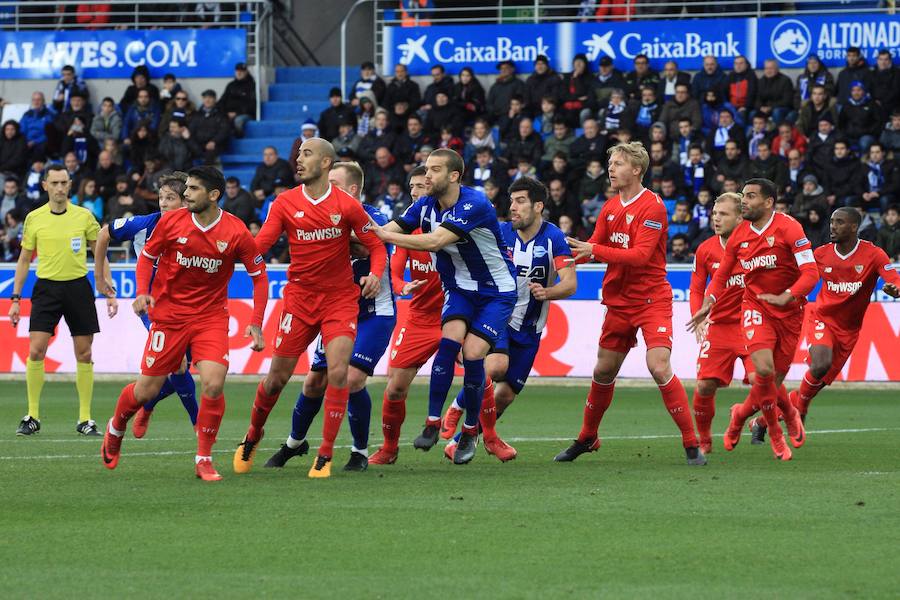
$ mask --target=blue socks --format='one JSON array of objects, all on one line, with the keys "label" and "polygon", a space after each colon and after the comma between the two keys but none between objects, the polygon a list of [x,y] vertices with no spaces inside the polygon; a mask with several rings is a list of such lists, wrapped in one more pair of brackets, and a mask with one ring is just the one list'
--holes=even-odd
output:
[{"label": "blue socks", "polygon": [[172,394],[175,390],[174,386],[171,381],[171,375],[164,382],[156,397],[143,405],[144,410],[148,412],[152,412],[156,405],[162,400]]},{"label": "blue socks", "polygon": [[347,415],[352,436],[354,448],[359,451],[365,452],[368,445],[369,430],[370,424],[372,404],[371,398],[366,388],[356,392],[351,392],[349,396]]},{"label": "blue socks", "polygon": [[196,425],[198,412],[198,405],[195,393],[195,383],[189,371],[179,374],[171,374],[166,382],[171,382],[182,403],[183,407],[187,412],[193,425]]},{"label": "blue socks", "polygon": [[452,384],[456,359],[462,344],[446,338],[442,338],[432,366],[429,397],[428,419],[440,419],[443,411],[443,407]]},{"label": "blue socks", "polygon": [[292,418],[292,429],[290,437],[298,441],[305,439],[313,420],[320,410],[325,397],[308,397],[301,393],[296,403]]},{"label": "blue socks", "polygon": [[464,360],[464,379],[463,394],[465,413],[465,426],[469,428],[477,427],[479,422],[485,378],[484,359],[476,360]]}]

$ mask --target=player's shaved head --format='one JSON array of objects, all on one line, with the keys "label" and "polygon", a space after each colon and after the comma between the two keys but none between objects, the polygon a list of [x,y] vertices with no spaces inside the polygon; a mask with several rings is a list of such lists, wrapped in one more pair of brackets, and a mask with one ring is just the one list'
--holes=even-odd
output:
[{"label": "player's shaved head", "polygon": [[297,160],[297,173],[301,182],[308,185],[321,181],[331,169],[337,160],[336,151],[331,143],[321,138],[314,137],[306,140],[301,145]]}]

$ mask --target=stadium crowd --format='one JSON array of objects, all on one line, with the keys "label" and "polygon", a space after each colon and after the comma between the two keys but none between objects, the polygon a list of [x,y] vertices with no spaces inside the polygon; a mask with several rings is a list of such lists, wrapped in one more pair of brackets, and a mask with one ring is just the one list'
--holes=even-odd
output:
[{"label": "stadium crowd", "polygon": [[[461,151],[467,163],[464,183],[485,192],[502,220],[508,216],[507,186],[523,176],[535,176],[547,185],[551,199],[546,217],[568,234],[586,240],[610,192],[606,172],[606,149],[616,142],[639,140],[647,147],[652,160],[644,185],[661,196],[669,215],[669,262],[689,264],[698,245],[713,234],[709,220],[712,201],[721,192],[739,190],[746,179],[760,176],[775,181],[779,190],[777,209],[799,219],[814,247],[829,242],[829,214],[841,205],[859,209],[864,218],[859,237],[878,243],[894,261],[900,258],[900,154],[900,71],[884,49],[870,66],[856,48],[850,48],[843,68],[833,73],[813,54],[795,80],[781,73],[777,61],[767,61],[758,73],[740,56],[728,72],[710,55],[693,77],[670,60],[660,73],[650,68],[646,55],[635,56],[632,70],[622,73],[607,56],[592,65],[584,54],[574,56],[571,73],[559,74],[539,55],[530,74],[518,74],[512,61],[499,63],[497,80],[487,88],[468,67],[452,78],[439,63],[431,68],[431,81],[423,89],[400,64],[387,82],[369,61],[363,64],[346,100],[337,86],[329,92],[329,105],[316,122],[306,120],[287,158],[266,147],[252,182],[229,178],[223,208],[240,217],[255,234],[278,193],[294,185],[294,164],[301,141],[316,135],[331,141],[342,160],[358,160],[365,170],[364,199],[392,218],[410,203],[406,180],[409,172],[437,147]],[[255,111],[255,84],[245,65],[237,64],[234,78],[220,94],[208,89],[193,99],[170,75],[157,88],[144,67],[135,68],[131,85],[120,99],[92,99],[85,84],[71,67],[65,67],[51,99],[36,91],[22,120],[4,122],[0,150],[4,260],[15,260],[25,213],[45,202],[38,181],[49,162],[64,163],[73,181],[73,202],[90,208],[100,222],[156,210],[157,182],[162,174],[200,164],[217,164],[231,137],[240,135]],[[271,263],[286,260],[286,243],[280,243],[266,257]]]}]

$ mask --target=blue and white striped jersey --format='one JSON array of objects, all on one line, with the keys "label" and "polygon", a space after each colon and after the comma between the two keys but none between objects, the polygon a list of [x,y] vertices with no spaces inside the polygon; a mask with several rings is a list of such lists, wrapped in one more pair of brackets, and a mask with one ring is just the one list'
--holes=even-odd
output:
[{"label": "blue and white striped jersey", "polygon": [[487,295],[507,295],[516,291],[516,283],[512,261],[508,255],[494,207],[482,192],[463,186],[457,203],[446,211],[442,210],[436,198],[425,195],[411,205],[395,221],[407,234],[421,226],[423,233],[430,233],[443,226],[459,236],[459,241],[436,252],[436,266],[444,288],[475,292]]},{"label": "blue and white striped jersey", "polygon": [[128,241],[133,241],[134,252],[136,256],[140,254],[146,242],[150,237],[156,225],[162,216],[162,212],[157,212],[146,215],[142,215],[116,219],[109,225],[109,233],[112,240],[117,242]]},{"label": "blue and white striped jersey", "polygon": [[[359,318],[363,319],[374,316],[395,316],[394,295],[392,289],[390,269],[390,261],[388,261],[381,278],[381,287],[377,296],[372,299],[367,299],[360,296],[359,305]],[[352,263],[354,276],[354,280],[358,282],[361,277],[368,275],[371,271],[371,261],[367,257],[353,259]],[[383,226],[388,223],[388,218],[378,209],[366,204],[362,204],[366,212],[376,223]],[[390,247],[387,254],[390,255]]]},{"label": "blue and white striped jersey", "polygon": [[529,240],[523,240],[508,221],[499,225],[509,251],[514,263],[517,280],[518,298],[508,326],[517,331],[540,334],[546,324],[550,301],[540,301],[534,298],[528,286],[532,281],[548,288],[556,283],[558,269],[565,265],[562,261],[572,256],[563,232],[555,225],[545,221],[534,237]]}]

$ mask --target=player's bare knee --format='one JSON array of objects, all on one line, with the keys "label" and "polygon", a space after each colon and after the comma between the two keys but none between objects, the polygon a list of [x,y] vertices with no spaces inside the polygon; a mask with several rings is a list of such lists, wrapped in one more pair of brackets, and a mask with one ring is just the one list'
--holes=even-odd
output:
[{"label": "player's bare knee", "polygon": [[755,366],[755,372],[757,377],[771,377],[774,373],[774,366],[770,364],[759,364]]},{"label": "player's bare knee", "polygon": [[812,376],[816,379],[820,380],[825,377],[829,369],[830,364],[817,363],[816,361],[813,361],[810,367],[810,371]]},{"label": "player's bare knee", "polygon": [[348,366],[339,366],[331,367],[330,365],[327,374],[327,379],[328,385],[337,388],[342,388],[348,385]]},{"label": "player's bare knee", "polygon": [[45,359],[47,348],[45,347],[31,347],[29,350],[29,359],[34,362],[35,361],[41,361]]},{"label": "player's bare knee", "polygon": [[710,396],[716,393],[718,386],[716,381],[711,379],[703,379],[697,381],[697,392],[702,396]]},{"label": "player's bare knee", "polygon": [[502,381],[505,377],[507,370],[505,366],[501,366],[495,365],[488,363],[486,366],[486,373],[488,377],[495,381]]},{"label": "player's bare knee", "polygon": [[368,376],[367,374],[355,368],[350,368],[348,375],[348,383],[351,393],[359,391],[366,387]]},{"label": "player's bare knee", "polygon": [[268,395],[273,395],[280,394],[286,385],[289,378],[288,377],[284,377],[279,373],[274,373],[270,372],[263,381],[263,387]]},{"label": "player's bare knee", "polygon": [[596,382],[606,384],[613,382],[617,374],[617,371],[605,365],[598,364],[593,371],[593,380]]},{"label": "player's bare knee", "polygon": [[219,377],[202,380],[202,389],[204,395],[213,398],[220,396],[223,392],[224,383]]}]

